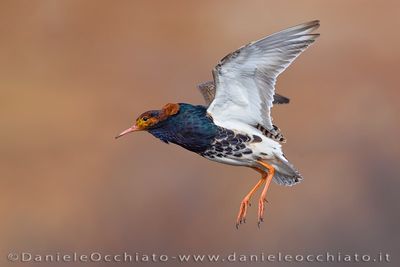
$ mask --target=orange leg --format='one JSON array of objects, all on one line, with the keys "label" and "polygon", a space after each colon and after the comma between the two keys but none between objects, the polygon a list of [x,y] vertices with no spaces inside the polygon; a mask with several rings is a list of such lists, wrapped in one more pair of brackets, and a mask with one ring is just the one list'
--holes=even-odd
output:
[{"label": "orange leg", "polygon": [[275,171],[274,167],[266,163],[261,161],[256,161],[263,166],[268,169],[268,173],[266,177],[266,183],[259,199],[258,212],[258,226],[260,226],[260,224],[263,220],[263,216],[265,207],[266,197],[267,191],[274,175]]},{"label": "orange leg", "polygon": [[254,193],[262,184],[266,179],[266,173],[261,170],[260,170],[256,168],[252,168],[254,169],[262,174],[262,176],[260,180],[257,183],[243,199],[240,205],[240,207],[236,222],[236,228],[238,228],[239,224],[247,222],[246,221],[246,219],[247,209],[250,205],[249,201],[251,197]]}]

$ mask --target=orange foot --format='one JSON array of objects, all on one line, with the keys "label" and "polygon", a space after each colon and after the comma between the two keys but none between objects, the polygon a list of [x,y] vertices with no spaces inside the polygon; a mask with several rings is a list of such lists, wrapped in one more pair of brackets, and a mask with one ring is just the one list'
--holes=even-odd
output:
[{"label": "orange foot", "polygon": [[265,199],[260,198],[259,200],[258,207],[258,226],[260,229],[260,223],[264,221],[263,216],[265,208],[265,202],[267,202],[267,200]]},{"label": "orange foot", "polygon": [[240,205],[240,207],[238,215],[236,221],[236,227],[238,230],[239,225],[243,223],[246,223],[246,219],[247,209],[251,205],[249,201],[249,198],[246,196],[242,201]]},{"label": "orange foot", "polygon": [[248,207],[251,206],[249,201],[251,197],[254,193],[262,184],[265,180],[265,173],[258,169],[254,168],[256,170],[262,174],[262,177],[258,182],[252,189],[243,199],[240,205],[240,207],[238,215],[236,221],[236,227],[238,230],[239,225],[246,222],[246,216]]}]

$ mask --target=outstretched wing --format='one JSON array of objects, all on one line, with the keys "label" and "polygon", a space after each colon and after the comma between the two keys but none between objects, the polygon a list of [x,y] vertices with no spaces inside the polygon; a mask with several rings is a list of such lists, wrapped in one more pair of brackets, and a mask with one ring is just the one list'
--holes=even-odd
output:
[{"label": "outstretched wing", "polygon": [[244,46],[223,58],[213,71],[213,75],[216,88],[216,92],[214,100],[210,105],[207,111],[213,118],[215,123],[222,125],[226,123],[238,121],[254,126],[258,124],[269,130],[273,128],[272,119],[270,115],[270,110],[273,104],[273,97],[275,93],[275,85],[278,75],[284,71],[319,35],[310,33],[319,28],[319,21],[313,21],[286,29]]},{"label": "outstretched wing", "polygon": [[[215,96],[215,92],[216,90],[215,85],[213,81],[206,81],[196,86],[202,95],[205,101],[207,106],[209,106],[212,101],[214,100]],[[275,93],[273,99],[273,104],[286,104],[290,102],[290,99],[284,96]]]}]

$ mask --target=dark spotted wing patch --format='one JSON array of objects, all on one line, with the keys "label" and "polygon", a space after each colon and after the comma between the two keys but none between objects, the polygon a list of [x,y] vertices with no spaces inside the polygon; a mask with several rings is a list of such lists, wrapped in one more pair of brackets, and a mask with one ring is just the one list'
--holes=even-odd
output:
[{"label": "dark spotted wing patch", "polygon": [[221,127],[214,141],[210,147],[204,152],[200,154],[203,156],[208,158],[212,158],[235,157],[239,158],[253,153],[253,151],[247,145],[254,142],[261,142],[261,137],[255,135],[251,136],[244,134],[235,133],[234,131],[226,129]]},{"label": "dark spotted wing patch", "polygon": [[279,128],[275,125],[273,125],[273,128],[269,130],[263,127],[262,125],[258,124],[256,128],[260,130],[265,136],[281,143],[286,143],[286,139],[281,132]]}]

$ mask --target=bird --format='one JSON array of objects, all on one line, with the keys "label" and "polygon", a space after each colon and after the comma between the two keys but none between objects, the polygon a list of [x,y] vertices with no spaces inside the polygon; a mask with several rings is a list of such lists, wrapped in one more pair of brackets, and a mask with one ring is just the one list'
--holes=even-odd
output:
[{"label": "bird", "polygon": [[213,81],[202,82],[198,87],[205,100],[206,105],[196,105],[185,103],[167,103],[161,109],[146,111],[137,118],[132,126],[119,134],[114,138],[119,138],[129,133],[140,131],[146,131],[163,142],[176,144],[205,158],[219,163],[252,168],[261,175],[259,180],[244,197],[241,201],[235,223],[236,227],[246,222],[247,213],[251,198],[259,188],[263,186],[258,202],[257,219],[258,228],[264,220],[264,213],[267,200],[267,193],[272,180],[280,185],[292,186],[303,180],[302,175],[286,157],[282,150],[282,145],[286,140],[281,131],[276,125],[272,123],[271,110],[274,104],[288,104],[290,99],[274,92],[277,78],[289,65],[319,37],[319,33],[314,33],[320,24],[319,19],[285,29],[249,43],[222,58],[212,71]]}]

